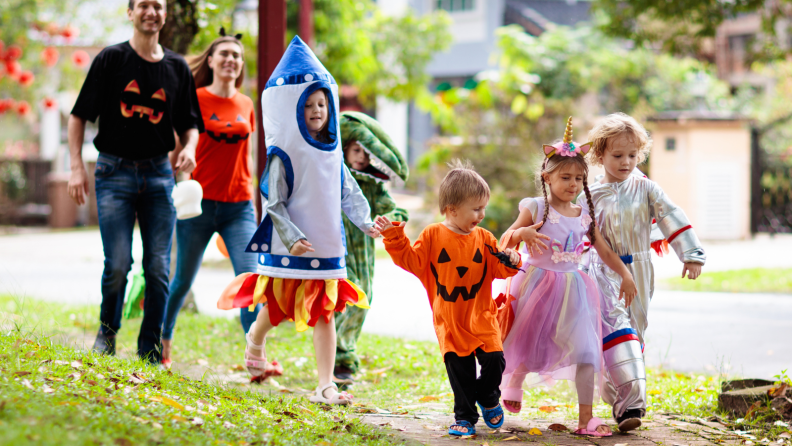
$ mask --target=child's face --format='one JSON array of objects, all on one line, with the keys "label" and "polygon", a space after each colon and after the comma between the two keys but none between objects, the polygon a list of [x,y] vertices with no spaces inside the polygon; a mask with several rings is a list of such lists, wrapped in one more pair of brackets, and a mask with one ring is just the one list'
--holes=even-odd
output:
[{"label": "child's face", "polygon": [[304,110],[305,118],[305,122],[310,134],[314,137],[323,129],[328,119],[328,107],[326,94],[320,89],[310,95],[306,101]]},{"label": "child's face", "polygon": [[621,182],[627,179],[633,171],[637,165],[639,149],[636,144],[634,139],[625,134],[612,139],[601,159],[601,162],[606,172],[606,182]]},{"label": "child's face", "polygon": [[354,170],[363,171],[370,165],[370,159],[368,154],[362,146],[356,141],[350,143],[345,154],[345,159],[348,165]]},{"label": "child's face", "polygon": [[579,194],[582,189],[584,176],[583,170],[577,164],[568,164],[557,169],[550,174],[544,173],[543,175],[546,183],[549,185],[552,196],[564,202],[571,202]]},{"label": "child's face", "polygon": [[467,200],[459,206],[448,206],[446,213],[446,219],[450,221],[453,225],[462,231],[468,233],[472,232],[475,228],[485,217],[485,210],[488,203],[488,198],[476,198]]}]

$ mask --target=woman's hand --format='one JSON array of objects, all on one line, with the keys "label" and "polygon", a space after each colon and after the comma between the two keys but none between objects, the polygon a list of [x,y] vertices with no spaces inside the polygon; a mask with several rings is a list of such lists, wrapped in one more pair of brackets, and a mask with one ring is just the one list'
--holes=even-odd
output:
[{"label": "woman's hand", "polygon": [[517,265],[521,262],[521,257],[519,253],[515,250],[510,248],[503,250],[503,253],[507,254],[512,265]]},{"label": "woman's hand", "polygon": [[619,298],[625,300],[625,307],[629,307],[637,294],[637,288],[633,278],[631,274],[623,278],[619,292]]},{"label": "woman's hand", "polygon": [[695,280],[701,273],[702,268],[702,264],[693,262],[686,262],[683,267],[682,278],[686,276],[691,280]]},{"label": "woman's hand", "polygon": [[380,232],[377,229],[375,225],[370,226],[372,227],[368,227],[366,231],[364,231],[366,235],[367,235],[373,238],[377,238],[380,236]]},{"label": "woman's hand", "polygon": [[539,255],[543,255],[543,252],[540,248],[540,246],[548,250],[548,246],[540,239],[550,240],[549,236],[537,232],[544,223],[540,221],[540,222],[530,226],[522,228],[518,230],[518,235],[526,245],[527,252],[533,257],[534,255],[533,251],[535,248]]},{"label": "woman's hand", "polygon": [[313,245],[304,239],[300,239],[292,245],[290,250],[290,254],[294,256],[299,256],[308,252],[312,252],[316,251],[311,247]]}]

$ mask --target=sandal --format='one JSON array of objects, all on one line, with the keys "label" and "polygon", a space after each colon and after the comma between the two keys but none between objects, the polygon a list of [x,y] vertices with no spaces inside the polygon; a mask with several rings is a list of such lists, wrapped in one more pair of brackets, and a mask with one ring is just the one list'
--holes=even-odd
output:
[{"label": "sandal", "polygon": [[586,436],[595,437],[611,437],[613,432],[603,433],[599,432],[595,429],[606,424],[599,418],[595,417],[590,420],[585,428],[579,428],[572,433],[574,435]]},{"label": "sandal", "polygon": [[518,408],[508,403],[508,401],[521,402],[523,397],[523,392],[522,388],[504,388],[501,395],[503,403],[502,404],[503,407],[510,412],[515,413],[519,413],[522,407]]},{"label": "sandal", "polygon": [[[504,413],[502,408],[500,404],[495,407],[491,409],[485,409],[484,406],[479,403],[477,403],[480,408],[482,412],[482,417],[489,428],[494,429],[500,428],[504,422]],[[500,420],[496,423],[492,423],[491,420],[500,415]]]},{"label": "sandal", "polygon": [[[472,436],[476,435],[476,431],[475,426],[468,421],[464,420],[459,420],[461,421],[456,421],[449,427],[448,431],[449,435],[458,436]],[[461,428],[466,428],[468,432],[462,432],[454,427]]]},{"label": "sandal", "polygon": [[[338,392],[338,388],[335,383],[331,382],[322,387],[317,387],[315,391],[315,395],[311,396],[308,400],[314,403],[320,403],[332,405],[347,405],[351,404],[353,398],[352,395],[346,392]],[[330,388],[334,388],[336,391],[330,398],[324,397],[324,391]]]},{"label": "sandal", "polygon": [[245,365],[248,371],[252,376],[251,382],[260,382],[272,376],[281,376],[283,373],[283,367],[277,361],[267,362],[266,357],[258,357],[251,354],[248,348],[263,349],[263,344],[257,344],[252,341],[250,337],[250,332],[255,324],[251,324],[251,328],[245,336],[247,344],[245,350],[244,357]]}]

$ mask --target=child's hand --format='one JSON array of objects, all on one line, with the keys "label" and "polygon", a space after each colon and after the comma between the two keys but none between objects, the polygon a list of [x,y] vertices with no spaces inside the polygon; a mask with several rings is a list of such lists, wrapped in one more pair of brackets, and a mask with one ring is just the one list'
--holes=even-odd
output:
[{"label": "child's hand", "polygon": [[519,263],[521,259],[521,257],[519,253],[513,249],[509,248],[504,250],[503,253],[507,254],[512,265],[519,265]]},{"label": "child's hand", "polygon": [[630,307],[632,302],[637,294],[637,288],[632,275],[630,275],[623,279],[621,285],[619,292],[619,298],[624,299],[625,303],[625,307]]},{"label": "child's hand", "polygon": [[533,250],[536,249],[536,250],[540,256],[544,253],[540,248],[548,249],[547,245],[540,240],[543,239],[550,240],[549,236],[537,232],[544,223],[540,221],[539,223],[519,229],[519,237],[525,242],[527,251],[532,256],[534,256]]},{"label": "child's hand", "polygon": [[375,227],[377,231],[381,233],[386,230],[391,228],[396,227],[387,217],[383,216],[378,216],[375,220]]},{"label": "child's hand", "polygon": [[301,239],[294,243],[290,249],[290,254],[294,256],[299,256],[308,252],[312,252],[316,251],[310,247],[313,245],[304,239]]},{"label": "child's hand", "polygon": [[686,274],[690,280],[695,280],[701,274],[702,264],[693,262],[686,262],[683,267],[682,278],[685,278]]}]

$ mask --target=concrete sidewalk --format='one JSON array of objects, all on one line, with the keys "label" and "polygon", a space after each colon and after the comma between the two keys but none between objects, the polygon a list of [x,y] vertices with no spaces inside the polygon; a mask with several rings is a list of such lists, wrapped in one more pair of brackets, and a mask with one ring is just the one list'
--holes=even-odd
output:
[{"label": "concrete sidewalk", "polygon": [[[792,306],[792,296],[763,294],[691,293],[660,290],[656,292],[652,305],[651,325],[647,335],[646,361],[650,365],[663,365],[685,371],[719,370],[749,376],[768,378],[786,368],[792,369]],[[100,283],[104,259],[98,229],[44,232],[0,236],[0,293],[64,303],[97,305],[101,302]],[[364,332],[435,341],[430,309],[424,289],[415,277],[394,265],[389,259],[378,259],[376,267],[373,301]],[[705,243],[709,260],[703,272],[754,267],[792,267],[792,256],[772,253],[792,252],[792,236],[760,237],[750,241],[723,243]],[[233,270],[202,267],[193,288],[199,312],[210,315],[234,317],[239,313],[216,310],[216,298],[233,277]],[[662,259],[654,256],[657,279],[681,275],[682,266],[673,254]],[[136,231],[133,245],[134,271],[139,268],[142,252],[139,235]],[[217,261],[223,258],[212,240],[207,251],[204,261]]]}]

